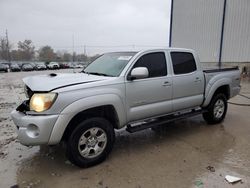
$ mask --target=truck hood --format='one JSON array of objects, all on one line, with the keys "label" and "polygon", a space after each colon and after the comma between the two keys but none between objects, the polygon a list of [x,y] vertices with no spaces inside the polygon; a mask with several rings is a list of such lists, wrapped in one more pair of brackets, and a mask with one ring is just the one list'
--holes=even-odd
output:
[{"label": "truck hood", "polygon": [[102,81],[108,79],[109,77],[100,76],[84,74],[85,73],[63,73],[59,74],[51,73],[53,74],[44,75],[32,76],[24,78],[23,81],[32,91],[50,91],[61,88],[74,85],[89,83],[93,82]]}]

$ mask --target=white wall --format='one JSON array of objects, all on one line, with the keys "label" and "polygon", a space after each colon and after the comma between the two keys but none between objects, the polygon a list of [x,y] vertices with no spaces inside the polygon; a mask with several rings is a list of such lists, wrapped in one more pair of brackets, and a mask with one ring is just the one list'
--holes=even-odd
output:
[{"label": "white wall", "polygon": [[[195,50],[199,53],[202,62],[218,62],[222,22],[224,0],[173,0],[173,11],[172,34],[172,47],[180,47],[191,48]],[[222,53],[222,62],[250,62],[250,0],[227,0],[227,5],[224,32],[224,39]]]},{"label": "white wall", "polygon": [[222,53],[222,61],[227,62],[250,62],[250,0],[227,0],[227,7],[225,20],[225,24],[224,41]]}]

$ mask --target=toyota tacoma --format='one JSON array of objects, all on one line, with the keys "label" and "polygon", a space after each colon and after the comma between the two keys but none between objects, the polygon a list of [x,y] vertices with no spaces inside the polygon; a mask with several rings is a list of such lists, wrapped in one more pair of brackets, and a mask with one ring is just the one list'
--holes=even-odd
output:
[{"label": "toyota tacoma", "polygon": [[89,167],[104,161],[111,151],[115,140],[115,129],[125,128],[130,133],[167,124],[168,122],[201,114],[208,124],[216,124],[222,122],[227,112],[227,101],[239,93],[240,89],[240,72],[238,67],[203,70],[197,55],[193,50],[173,48],[163,49],[146,50],[138,52],[116,52],[103,54],[89,65],[80,73],[54,73],[24,78],[27,99],[10,114],[17,128],[18,138],[23,145],[53,145],[66,141],[66,155],[72,163],[80,167]]}]

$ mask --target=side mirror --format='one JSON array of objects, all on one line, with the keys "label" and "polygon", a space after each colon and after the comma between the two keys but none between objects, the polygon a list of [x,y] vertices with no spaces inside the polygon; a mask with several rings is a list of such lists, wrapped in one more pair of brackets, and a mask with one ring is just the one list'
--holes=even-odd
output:
[{"label": "side mirror", "polygon": [[130,77],[129,75],[129,80],[141,79],[146,78],[149,76],[149,73],[147,68],[145,67],[138,67],[133,69],[132,69]]}]

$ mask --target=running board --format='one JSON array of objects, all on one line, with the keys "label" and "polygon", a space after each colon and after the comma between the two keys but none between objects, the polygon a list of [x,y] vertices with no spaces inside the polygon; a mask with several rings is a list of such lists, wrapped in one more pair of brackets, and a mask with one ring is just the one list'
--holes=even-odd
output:
[{"label": "running board", "polygon": [[198,115],[206,111],[204,110],[193,110],[190,112],[185,113],[178,115],[168,115],[164,117],[159,118],[154,121],[146,122],[142,122],[142,124],[134,126],[131,126],[131,124],[128,124],[126,130],[130,133],[132,133],[146,129],[158,126],[164,124],[174,121],[182,119],[187,118]]}]

